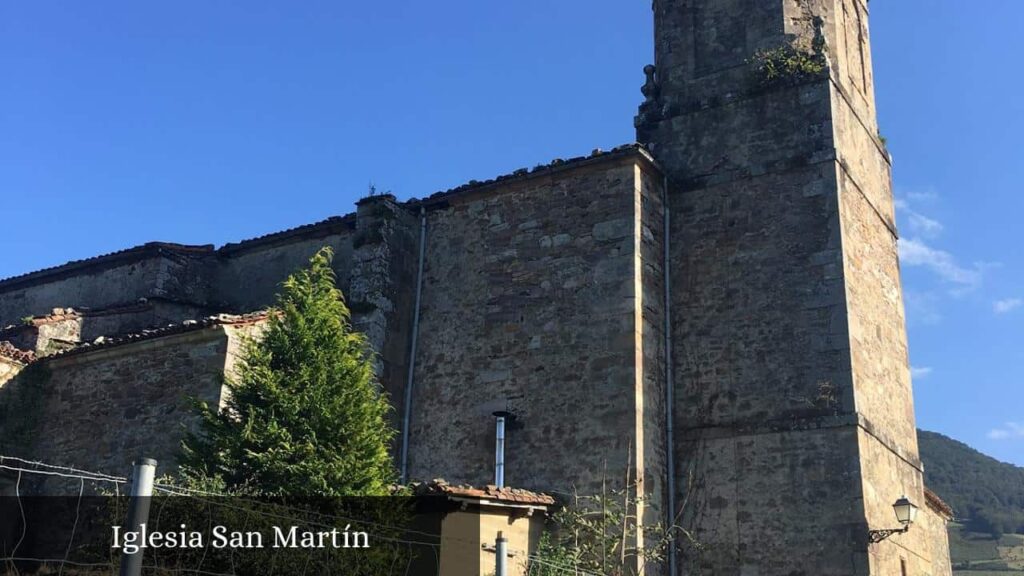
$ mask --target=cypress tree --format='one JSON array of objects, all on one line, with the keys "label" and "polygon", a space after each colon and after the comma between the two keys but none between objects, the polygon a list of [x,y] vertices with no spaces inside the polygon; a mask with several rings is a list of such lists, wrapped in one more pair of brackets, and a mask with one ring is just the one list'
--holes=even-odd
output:
[{"label": "cypress tree", "polygon": [[333,252],[326,247],[313,256],[308,267],[287,278],[263,334],[245,341],[236,376],[225,379],[228,395],[224,409],[196,403],[201,419],[200,432],[186,435],[180,461],[182,473],[192,483],[222,486],[229,491],[265,495],[371,496],[387,494],[395,475],[388,447],[395,433],[388,421],[389,403],[374,379],[370,351],[364,336],[352,329],[350,312],[336,283],[331,264]]}]

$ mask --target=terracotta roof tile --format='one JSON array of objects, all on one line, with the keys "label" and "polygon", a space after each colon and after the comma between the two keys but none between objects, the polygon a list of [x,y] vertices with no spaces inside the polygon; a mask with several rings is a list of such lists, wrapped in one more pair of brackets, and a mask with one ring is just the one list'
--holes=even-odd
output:
[{"label": "terracotta roof tile", "polygon": [[931,509],[949,520],[954,519],[954,510],[935,493],[929,489],[925,487],[924,492],[926,503]]},{"label": "terracotta roof tile", "polygon": [[0,357],[15,361],[22,364],[28,364],[35,360],[35,354],[31,351],[22,350],[13,346],[10,342],[4,341],[0,341]]},{"label": "terracotta roof tile", "polygon": [[[25,322],[20,326],[38,326],[67,320],[78,319],[81,315],[78,311],[72,308],[54,308],[50,314],[30,317],[25,319]],[[11,328],[18,328],[20,325],[13,325],[2,328],[2,330],[7,330]]]},{"label": "terracotta roof tile", "polygon": [[418,484],[413,487],[413,492],[418,495],[443,495],[480,500],[487,500],[517,504],[540,506],[551,506],[555,505],[555,499],[551,496],[526,490],[506,487],[499,488],[493,485],[488,485],[482,488],[478,488],[466,485],[457,486],[449,484],[443,480],[438,479],[428,483]]}]

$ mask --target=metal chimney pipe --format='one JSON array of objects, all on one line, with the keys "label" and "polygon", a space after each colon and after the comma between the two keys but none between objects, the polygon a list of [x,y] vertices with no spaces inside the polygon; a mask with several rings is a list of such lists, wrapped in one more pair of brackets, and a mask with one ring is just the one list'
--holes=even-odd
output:
[{"label": "metal chimney pipe", "polygon": [[495,576],[508,576],[507,561],[508,550],[507,549],[507,540],[503,535],[503,531],[498,531],[495,545],[496,561],[496,565]]},{"label": "metal chimney pipe", "polygon": [[506,420],[512,417],[511,413],[503,411],[499,411],[492,414],[496,417],[496,434],[495,457],[495,485],[500,488],[504,486],[505,458],[505,438]]}]

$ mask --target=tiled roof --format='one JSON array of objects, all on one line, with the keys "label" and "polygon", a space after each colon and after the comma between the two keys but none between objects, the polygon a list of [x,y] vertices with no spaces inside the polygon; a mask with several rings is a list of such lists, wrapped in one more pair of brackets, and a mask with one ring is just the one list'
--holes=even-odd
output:
[{"label": "tiled roof", "polygon": [[150,296],[131,303],[118,304],[99,308],[82,307],[78,308],[54,308],[50,314],[34,316],[25,318],[22,323],[5,326],[0,329],[0,339],[9,334],[15,334],[27,329],[32,329],[44,325],[70,320],[75,320],[85,317],[105,316],[144,311],[153,309],[152,301],[161,301],[173,302],[175,301],[157,296]]},{"label": "tiled roof", "polygon": [[45,359],[71,356],[162,337],[205,329],[211,327],[226,325],[236,326],[241,325],[254,324],[265,320],[268,316],[268,311],[260,311],[248,314],[240,315],[221,314],[197,320],[187,320],[178,324],[170,324],[164,327],[147,330],[137,333],[123,335],[111,338],[101,337],[91,342],[82,343],[74,347],[48,355]]},{"label": "tiled roof", "polygon": [[13,360],[22,364],[27,364],[32,362],[35,358],[34,352],[23,350],[17,348],[7,341],[0,341],[0,357]]},{"label": "tiled roof", "polygon": [[[641,154],[650,162],[656,165],[651,155],[639,144],[630,144],[617,147],[609,151],[595,150],[588,156],[583,156],[566,159],[555,159],[547,164],[539,165],[530,170],[525,168],[484,181],[473,180],[457,187],[435,193],[424,199],[412,199],[401,204],[409,208],[417,208],[422,204],[437,204],[455,195],[486,188],[495,184],[518,180],[523,180],[556,171],[632,154]],[[343,216],[335,216],[319,222],[269,234],[225,245],[216,252],[227,254],[252,247],[275,242],[297,236],[304,236],[316,232],[330,232],[336,229],[346,227],[354,228],[355,220],[355,213],[350,213]]]},{"label": "tiled roof", "polygon": [[235,243],[228,243],[217,250],[217,254],[228,254],[245,249],[279,241],[298,236],[305,236],[319,232],[326,234],[341,229],[354,229],[355,223],[355,212],[342,216],[333,216],[321,221],[240,241]]},{"label": "tiled roof", "polygon": [[641,144],[634,143],[619,146],[609,151],[596,149],[588,156],[582,156],[566,159],[555,159],[547,164],[539,165],[531,169],[524,168],[484,181],[472,181],[451,189],[435,193],[423,200],[413,200],[406,203],[407,205],[432,204],[445,200],[452,196],[489,187],[499,183],[504,184],[510,181],[523,180],[541,175],[598,162],[618,157],[623,157],[631,155],[642,155],[651,165],[658,166],[653,157]]},{"label": "tiled roof", "polygon": [[413,487],[414,493],[418,495],[444,495],[484,501],[485,500],[505,503],[538,506],[551,506],[555,505],[555,499],[551,496],[526,490],[506,487],[499,488],[494,485],[488,485],[482,489],[466,485],[453,486],[442,480],[438,479],[429,483],[419,484]]},{"label": "tiled roof", "polygon": [[186,255],[197,255],[212,254],[214,250],[213,245],[186,245],[162,242],[152,242],[123,250],[74,261],[59,265],[0,280],[0,289],[8,288],[38,279],[53,276],[66,275],[76,270],[104,265],[111,265],[122,262],[136,260],[151,256],[167,253]]},{"label": "tiled roof", "polygon": [[[341,230],[355,229],[355,212],[341,216],[333,216],[322,221],[227,244],[218,249],[211,245],[186,245],[162,242],[153,242],[119,251],[75,261],[0,280],[0,290],[48,278],[69,276],[82,269],[113,265],[164,253],[200,256],[226,255],[269,244],[286,241],[292,238],[325,236]],[[407,208],[417,209],[421,206],[443,206],[446,201],[463,194],[481,191],[496,185],[533,178],[616,158],[637,155],[642,156],[652,165],[657,166],[652,156],[639,144],[627,144],[608,151],[596,149],[590,155],[564,159],[555,159],[548,163],[529,169],[524,168],[484,181],[471,180],[467,183],[448,190],[435,193],[424,199],[412,199],[401,204]]]},{"label": "tiled roof", "polygon": [[[78,311],[72,308],[54,308],[50,314],[37,316],[26,318],[23,325],[28,326],[38,326],[68,320],[78,319],[82,316]],[[17,325],[5,327],[3,330],[19,327]]]},{"label": "tiled roof", "polygon": [[953,509],[936,494],[929,489],[925,487],[924,492],[926,503],[931,509],[948,519],[953,519],[954,515]]}]

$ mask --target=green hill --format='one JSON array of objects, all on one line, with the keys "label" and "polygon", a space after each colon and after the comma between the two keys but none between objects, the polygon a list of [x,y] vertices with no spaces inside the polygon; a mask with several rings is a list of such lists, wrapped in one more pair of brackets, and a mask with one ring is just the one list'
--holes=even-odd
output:
[{"label": "green hill", "polygon": [[951,556],[956,576],[1024,576],[1024,469],[989,457],[960,442],[934,432],[918,431],[920,455],[924,464],[926,485],[953,507],[958,522],[949,524],[949,532]]},{"label": "green hill", "polygon": [[947,502],[954,510],[957,518],[971,531],[991,534],[997,536],[1016,533],[1024,534],[1024,469],[989,457],[960,442],[933,432],[919,431],[918,437],[921,458],[924,465],[926,485]]}]

